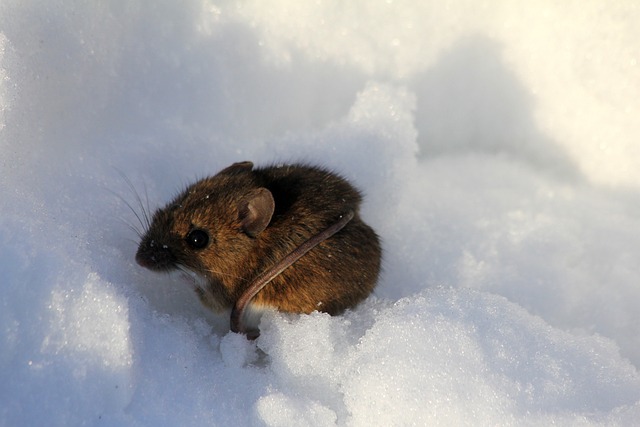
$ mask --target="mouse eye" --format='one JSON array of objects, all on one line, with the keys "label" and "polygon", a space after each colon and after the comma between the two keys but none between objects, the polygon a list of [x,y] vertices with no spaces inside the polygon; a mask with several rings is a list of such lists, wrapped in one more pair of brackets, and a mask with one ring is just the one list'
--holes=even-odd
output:
[{"label": "mouse eye", "polygon": [[193,229],[186,237],[186,241],[189,246],[194,249],[202,249],[206,247],[209,242],[209,238],[208,234],[204,231],[199,229]]}]

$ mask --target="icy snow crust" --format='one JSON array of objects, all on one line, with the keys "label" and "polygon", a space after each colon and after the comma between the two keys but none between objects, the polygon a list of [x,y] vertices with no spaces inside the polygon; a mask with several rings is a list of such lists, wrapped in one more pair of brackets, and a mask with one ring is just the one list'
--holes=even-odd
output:
[{"label": "icy snow crust", "polygon": [[[0,425],[226,426],[523,425],[637,425],[640,415],[640,114],[640,8],[633,3],[489,2],[279,1],[107,1],[93,2],[4,0],[0,12]],[[330,167],[351,180],[367,194],[362,214],[384,239],[384,271],[374,296],[343,316],[266,314],[261,337],[254,343],[228,331],[228,319],[204,312],[183,279],[146,272],[133,262],[137,237],[127,224],[137,224],[125,201],[140,210],[122,175],[128,177],[151,209],[161,206],[188,183],[242,159],[264,164],[303,161]]]}]

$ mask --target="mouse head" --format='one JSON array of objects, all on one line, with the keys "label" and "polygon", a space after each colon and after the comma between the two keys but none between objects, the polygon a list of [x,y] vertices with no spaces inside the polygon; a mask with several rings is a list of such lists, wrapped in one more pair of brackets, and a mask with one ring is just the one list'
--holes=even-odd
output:
[{"label": "mouse head", "polygon": [[274,198],[269,190],[256,184],[251,171],[253,166],[252,162],[244,162],[231,165],[213,177],[203,179],[191,185],[181,194],[165,207],[155,212],[150,225],[141,240],[136,256],[136,261],[142,266],[155,271],[170,271],[176,269],[188,269],[212,281],[224,276],[239,277],[243,263],[249,255],[259,234],[268,226],[274,211]]}]

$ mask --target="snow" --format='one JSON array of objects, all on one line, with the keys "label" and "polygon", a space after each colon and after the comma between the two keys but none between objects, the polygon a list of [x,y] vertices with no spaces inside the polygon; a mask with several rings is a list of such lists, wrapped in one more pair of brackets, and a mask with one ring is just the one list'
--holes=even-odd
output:
[{"label": "snow", "polygon": [[[0,425],[182,425],[354,426],[391,425],[637,425],[640,415],[640,92],[640,7],[632,3],[574,2],[359,1],[109,1],[95,2],[8,0],[0,4],[0,372]],[[303,161],[330,167],[351,180],[367,195],[361,213],[384,241],[383,273],[374,295],[343,316],[266,314],[261,336],[255,343],[229,332],[228,319],[207,312],[178,277],[153,274],[134,264],[137,236],[128,225],[137,223],[126,203],[137,206],[124,174],[151,209],[162,205],[188,183],[242,159],[264,164]]]}]

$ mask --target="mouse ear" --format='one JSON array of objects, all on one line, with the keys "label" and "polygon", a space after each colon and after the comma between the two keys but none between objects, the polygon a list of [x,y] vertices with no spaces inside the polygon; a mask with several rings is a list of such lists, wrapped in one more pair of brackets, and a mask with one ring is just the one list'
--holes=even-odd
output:
[{"label": "mouse ear", "polygon": [[240,162],[234,163],[220,171],[219,174],[231,174],[240,172],[245,171],[251,171],[253,167],[253,163],[250,161],[243,161],[245,162]]},{"label": "mouse ear", "polygon": [[271,192],[265,188],[259,188],[251,191],[240,203],[239,208],[239,218],[244,232],[251,237],[255,237],[266,228],[270,221],[275,208],[275,203]]}]

